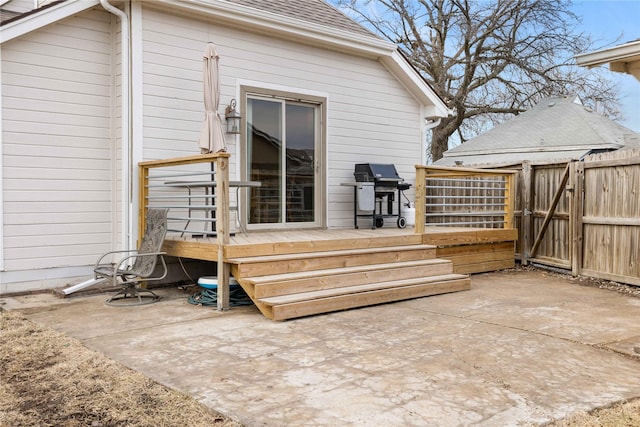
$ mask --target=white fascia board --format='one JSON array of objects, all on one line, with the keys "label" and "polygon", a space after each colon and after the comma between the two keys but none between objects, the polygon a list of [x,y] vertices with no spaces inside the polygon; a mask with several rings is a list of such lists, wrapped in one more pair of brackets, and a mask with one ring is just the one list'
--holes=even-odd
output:
[{"label": "white fascia board", "polygon": [[640,39],[632,42],[610,48],[592,52],[580,54],[575,56],[577,65],[590,68],[608,63],[633,60],[635,61],[640,60]]},{"label": "white fascia board", "polygon": [[452,116],[453,112],[418,73],[407,61],[395,48],[391,55],[379,58],[382,63],[407,89],[421,104],[425,106],[425,118],[436,118]]},{"label": "white fascia board", "polygon": [[99,4],[99,0],[70,0],[50,7],[46,8],[39,12],[35,12],[8,24],[2,26],[0,32],[0,43],[4,43],[48,25],[93,7]]}]

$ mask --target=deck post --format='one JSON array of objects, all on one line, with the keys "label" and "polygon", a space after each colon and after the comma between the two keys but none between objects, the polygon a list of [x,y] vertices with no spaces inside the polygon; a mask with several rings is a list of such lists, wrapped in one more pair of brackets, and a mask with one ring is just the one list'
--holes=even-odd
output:
[{"label": "deck post", "polygon": [[516,172],[512,173],[505,173],[506,186],[505,191],[506,195],[505,202],[505,207],[504,224],[503,228],[515,228],[515,206],[516,192],[515,188]]},{"label": "deck post", "polygon": [[229,309],[230,280],[230,270],[229,265],[225,263],[224,254],[225,246],[229,244],[230,240],[229,223],[229,155],[218,157],[215,161],[216,197],[215,203],[216,205],[216,234],[218,251],[217,256],[218,279],[217,296],[217,310],[221,311]]},{"label": "deck post", "polygon": [[415,165],[416,170],[415,197],[415,233],[423,234],[425,230],[426,198],[426,170],[424,166],[420,165]]},{"label": "deck post", "polygon": [[139,181],[138,186],[139,191],[138,214],[138,246],[141,243],[146,226],[147,206],[147,199],[149,191],[148,184],[149,186],[149,167],[139,163],[138,170],[138,177]]}]

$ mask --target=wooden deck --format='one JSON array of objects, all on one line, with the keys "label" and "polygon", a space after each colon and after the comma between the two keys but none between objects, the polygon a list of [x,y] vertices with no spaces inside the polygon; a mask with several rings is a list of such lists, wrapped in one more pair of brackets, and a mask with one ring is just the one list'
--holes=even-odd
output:
[{"label": "wooden deck", "polygon": [[[139,221],[140,241],[145,227],[147,209],[157,207],[187,211],[170,219],[176,223],[170,228],[193,234],[197,231],[185,229],[192,221],[192,200],[190,194],[176,195],[167,190],[167,180],[187,176],[196,183],[205,179],[216,187],[215,204],[198,206],[212,214],[196,219],[206,226],[197,233],[206,235],[215,223],[216,238],[179,237],[180,233],[171,235],[165,240],[164,249],[171,256],[213,261],[217,263],[219,284],[217,305],[220,310],[228,309],[230,272],[266,317],[279,320],[394,301],[468,289],[470,285],[469,273],[494,270],[513,266],[516,231],[513,224],[515,172],[416,165],[415,194],[415,229],[380,229],[284,230],[273,232],[230,233],[229,153],[215,153],[139,163]],[[439,187],[452,193],[440,196],[450,200],[453,194],[458,201],[454,204],[448,202],[446,214],[455,217],[440,224],[474,226],[478,224],[505,227],[505,229],[428,227],[435,213],[427,210],[433,197],[427,194],[428,182],[458,182],[463,186],[447,185]],[[479,186],[491,196],[460,193],[479,189],[475,184],[498,180],[498,184]],[[491,201],[484,206],[466,204],[474,197]],[[190,170],[187,175],[182,171],[186,167]]]},{"label": "wooden deck", "polygon": [[[421,234],[412,229],[341,229],[238,233],[230,238],[230,242],[222,248],[225,262],[231,266],[231,273],[266,317],[278,320],[469,289],[470,281],[468,274],[513,267],[516,230],[431,227]],[[168,235],[163,248],[170,256],[217,261],[219,245],[215,238],[193,238]]]}]

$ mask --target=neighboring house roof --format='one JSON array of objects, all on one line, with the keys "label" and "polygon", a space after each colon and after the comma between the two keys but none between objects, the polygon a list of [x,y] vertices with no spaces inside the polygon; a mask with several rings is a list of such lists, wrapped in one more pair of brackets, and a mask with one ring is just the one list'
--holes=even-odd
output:
[{"label": "neighboring house roof", "polygon": [[495,165],[519,163],[523,161],[556,160],[578,159],[593,151],[608,151],[623,148],[640,148],[640,135],[625,127],[585,107],[577,96],[557,97],[544,99],[531,109],[500,125],[444,153],[444,157],[436,162],[437,165],[453,165],[461,161],[465,165],[491,164]]},{"label": "neighboring house roof", "polygon": [[592,52],[580,54],[575,56],[578,65],[591,68],[609,63],[610,70],[634,75],[636,79],[640,80],[640,39],[610,48]]},{"label": "neighboring house roof", "polygon": [[[190,13],[211,18],[226,24],[312,45],[379,60],[407,89],[423,107],[424,117],[446,117],[453,113],[424,79],[398,51],[397,46],[376,36],[332,6],[321,0],[155,0],[151,2],[146,2],[145,6],[158,8],[165,11],[173,9],[182,13]],[[64,0],[21,16],[3,24],[0,33],[0,43],[4,43],[72,15],[99,5],[99,0]]]}]

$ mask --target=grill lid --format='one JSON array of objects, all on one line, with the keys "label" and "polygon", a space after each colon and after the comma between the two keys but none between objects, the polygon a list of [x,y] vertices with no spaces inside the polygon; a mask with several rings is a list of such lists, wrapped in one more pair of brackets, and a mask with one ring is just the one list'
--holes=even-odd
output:
[{"label": "grill lid", "polygon": [[395,181],[394,182],[402,181],[397,172],[394,164],[380,164],[366,163],[364,164],[356,164],[355,167],[354,175],[357,182]]}]

